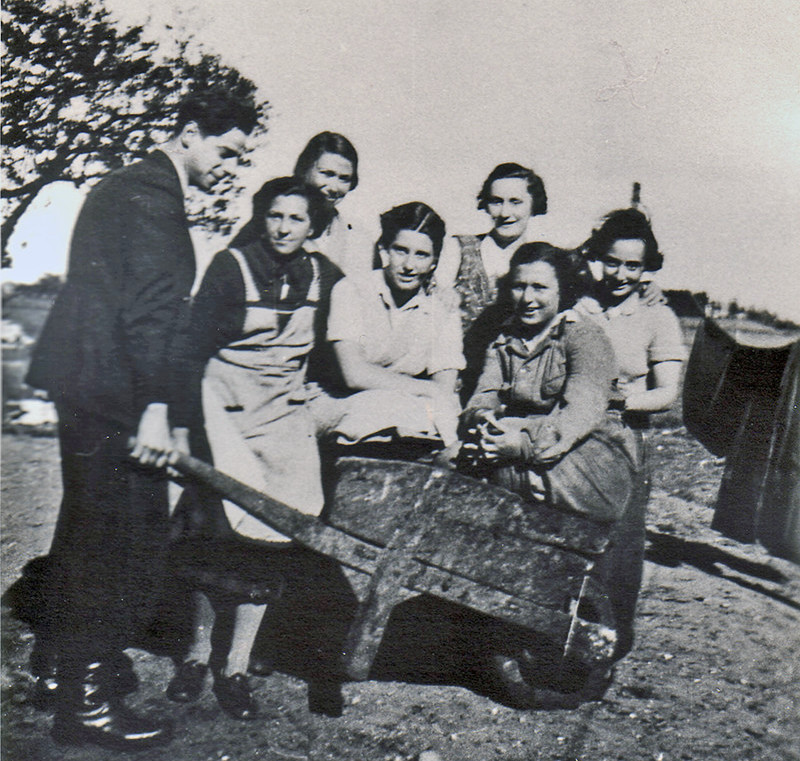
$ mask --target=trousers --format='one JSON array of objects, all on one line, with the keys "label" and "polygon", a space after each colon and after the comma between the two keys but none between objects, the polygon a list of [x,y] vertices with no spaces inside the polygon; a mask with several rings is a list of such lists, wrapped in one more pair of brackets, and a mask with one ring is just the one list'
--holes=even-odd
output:
[{"label": "trousers", "polygon": [[71,405],[60,403],[58,409],[63,491],[63,498],[51,546],[49,584],[43,601],[47,609],[42,619],[42,634],[65,662],[76,660],[86,662],[112,657],[135,642],[150,623],[160,596],[167,547],[169,507],[166,472],[141,466],[129,456],[128,441],[133,432],[125,425]]}]

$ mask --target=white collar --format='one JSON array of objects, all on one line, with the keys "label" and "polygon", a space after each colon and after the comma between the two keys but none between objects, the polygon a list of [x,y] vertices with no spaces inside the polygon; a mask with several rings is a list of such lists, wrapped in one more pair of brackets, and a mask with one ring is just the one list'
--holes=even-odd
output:
[{"label": "white collar", "polygon": [[393,295],[385,278],[383,269],[378,270],[373,270],[372,275],[377,285],[378,293],[384,303],[390,310],[403,311],[407,311],[419,308],[425,308],[427,301],[427,295],[422,287],[418,292],[404,304],[398,307],[394,299]]}]

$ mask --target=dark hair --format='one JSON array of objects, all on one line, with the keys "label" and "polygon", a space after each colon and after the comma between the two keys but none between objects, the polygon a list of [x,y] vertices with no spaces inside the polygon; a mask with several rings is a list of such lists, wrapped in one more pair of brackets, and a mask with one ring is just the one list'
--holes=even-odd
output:
[{"label": "dark hair", "polygon": [[491,197],[491,186],[497,180],[509,178],[518,178],[527,181],[527,189],[532,201],[532,216],[542,215],[547,212],[547,197],[542,179],[530,169],[513,162],[499,164],[490,173],[486,179],[477,197],[479,210],[486,210],[488,204]]},{"label": "dark hair", "polygon": [[252,132],[258,120],[258,111],[251,98],[239,99],[226,90],[220,88],[191,92],[179,105],[175,131],[179,133],[188,122],[195,122],[204,136],[221,135],[235,128],[241,129],[246,135]]},{"label": "dark hair", "polygon": [[649,220],[644,213],[634,208],[611,211],[605,216],[599,229],[595,229],[586,244],[586,253],[588,258],[595,261],[603,258],[617,240],[639,239],[643,241],[645,248],[643,259],[643,266],[646,271],[657,271],[663,266],[663,256],[660,251]]},{"label": "dark hair", "polygon": [[325,153],[331,153],[339,155],[351,162],[353,168],[351,182],[351,191],[358,185],[358,157],[355,147],[347,138],[338,133],[326,131],[313,136],[298,157],[294,170],[294,175],[304,179],[311,166]]},{"label": "dark hair", "polygon": [[513,274],[518,267],[540,261],[549,264],[554,270],[559,287],[559,312],[573,306],[584,292],[584,283],[572,252],[558,248],[546,242],[533,242],[521,245],[512,256],[509,265],[509,272],[505,279],[504,287],[509,291],[513,280]]},{"label": "dark hair", "polygon": [[376,246],[388,249],[394,241],[398,233],[402,230],[410,230],[427,235],[432,240],[434,258],[438,259],[441,251],[445,234],[445,224],[441,217],[429,206],[421,202],[410,202],[395,207],[380,215],[381,233]]},{"label": "dark hair", "polygon": [[288,177],[279,177],[268,181],[254,194],[252,202],[252,217],[232,240],[231,245],[235,247],[243,246],[263,237],[266,233],[266,217],[275,199],[281,196],[299,196],[306,199],[312,230],[310,238],[318,237],[330,221],[330,212],[325,198],[318,189],[293,176]]}]

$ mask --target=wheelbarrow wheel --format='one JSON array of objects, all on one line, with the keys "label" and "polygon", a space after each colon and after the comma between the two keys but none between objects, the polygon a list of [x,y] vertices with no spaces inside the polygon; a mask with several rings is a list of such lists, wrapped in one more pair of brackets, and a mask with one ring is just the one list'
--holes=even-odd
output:
[{"label": "wheelbarrow wheel", "polygon": [[490,683],[493,695],[501,702],[512,707],[522,709],[573,709],[585,702],[601,699],[613,680],[613,666],[605,663],[590,667],[575,660],[566,659],[555,665],[552,661],[539,659],[528,649],[522,648],[512,654],[495,652],[489,659]]}]

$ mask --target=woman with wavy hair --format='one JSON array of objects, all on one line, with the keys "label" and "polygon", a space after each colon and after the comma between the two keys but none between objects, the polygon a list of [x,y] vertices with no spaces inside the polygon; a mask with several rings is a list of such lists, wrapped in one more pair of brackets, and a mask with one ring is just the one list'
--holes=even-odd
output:
[{"label": "woman with wavy hair", "polygon": [[507,274],[510,260],[515,251],[524,243],[536,240],[529,224],[532,218],[547,213],[547,198],[543,181],[533,170],[513,162],[497,165],[486,178],[477,197],[478,209],[486,212],[493,223],[490,232],[477,235],[457,235],[448,240],[437,267],[435,277],[437,288],[444,290],[455,289],[465,332],[485,309],[497,301],[499,280]]},{"label": "woman with wavy hair", "polygon": [[458,316],[447,309],[435,294],[428,293],[429,280],[438,259],[445,232],[444,222],[432,208],[422,202],[410,202],[390,209],[380,216],[381,234],[375,247],[384,267],[357,277],[346,277],[333,288],[328,333],[347,390],[341,399],[327,401],[335,413],[321,426],[345,443],[369,440],[391,440],[398,437],[434,441],[446,447],[455,444],[459,406],[455,389],[458,373],[464,365]]}]

